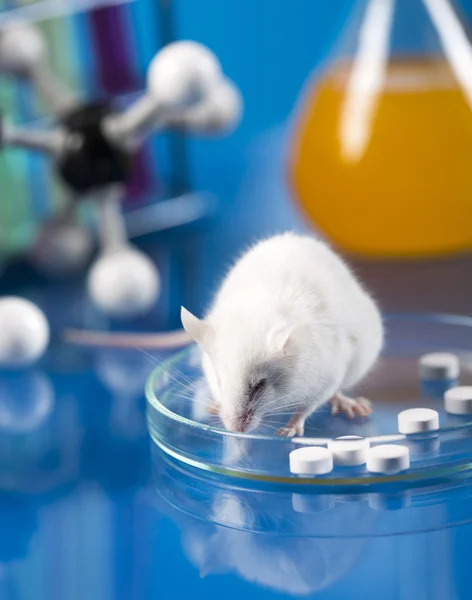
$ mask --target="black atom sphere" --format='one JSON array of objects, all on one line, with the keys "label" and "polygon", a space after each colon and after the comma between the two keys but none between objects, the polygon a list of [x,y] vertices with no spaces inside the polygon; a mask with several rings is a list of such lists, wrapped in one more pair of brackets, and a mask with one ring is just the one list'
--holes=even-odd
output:
[{"label": "black atom sphere", "polygon": [[115,184],[125,184],[129,176],[131,167],[131,156],[108,141],[103,135],[101,125],[104,118],[112,114],[113,110],[109,104],[97,102],[79,106],[70,111],[61,118],[61,124],[66,132],[66,139],[65,148],[57,160],[57,168],[62,178],[70,188],[80,195],[100,188]]}]

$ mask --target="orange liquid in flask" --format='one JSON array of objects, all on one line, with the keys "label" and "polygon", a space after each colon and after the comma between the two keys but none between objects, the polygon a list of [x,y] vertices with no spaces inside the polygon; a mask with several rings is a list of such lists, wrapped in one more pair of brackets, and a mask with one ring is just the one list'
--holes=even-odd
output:
[{"label": "orange liquid in flask", "polygon": [[316,84],[299,115],[290,167],[290,177],[298,200],[315,225],[327,234],[333,242],[348,251],[369,256],[400,257],[415,257],[445,254],[472,248],[472,113],[466,97],[444,61],[393,61],[388,67],[379,92],[366,94],[349,85],[350,64],[341,64]]}]

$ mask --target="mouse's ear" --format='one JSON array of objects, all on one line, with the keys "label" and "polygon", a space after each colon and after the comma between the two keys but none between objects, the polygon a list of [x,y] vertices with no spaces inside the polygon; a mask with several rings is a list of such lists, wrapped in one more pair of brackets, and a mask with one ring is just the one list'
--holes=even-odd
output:
[{"label": "mouse's ear", "polygon": [[192,339],[198,344],[203,347],[208,343],[211,332],[211,326],[206,322],[198,318],[185,308],[182,305],[181,310],[181,321],[185,330]]},{"label": "mouse's ear", "polygon": [[297,355],[308,341],[308,328],[303,325],[280,325],[275,327],[274,327],[269,336],[269,342],[274,351],[284,356]]}]

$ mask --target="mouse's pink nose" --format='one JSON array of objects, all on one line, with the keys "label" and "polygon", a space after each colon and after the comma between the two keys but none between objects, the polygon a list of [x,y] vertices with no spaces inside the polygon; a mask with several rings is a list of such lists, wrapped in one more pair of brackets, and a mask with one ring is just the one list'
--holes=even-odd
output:
[{"label": "mouse's pink nose", "polygon": [[244,422],[238,422],[234,427],[232,430],[232,431],[237,432],[242,432],[240,433],[247,431],[247,424]]},{"label": "mouse's pink nose", "polygon": [[247,431],[249,424],[248,420],[244,417],[225,417],[223,420],[225,426],[228,431],[242,433]]}]

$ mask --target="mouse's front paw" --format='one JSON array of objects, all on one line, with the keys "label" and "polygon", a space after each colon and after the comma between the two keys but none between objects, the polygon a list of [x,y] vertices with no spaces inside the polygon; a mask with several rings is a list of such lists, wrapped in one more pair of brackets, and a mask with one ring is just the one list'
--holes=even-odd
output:
[{"label": "mouse's front paw", "polygon": [[304,431],[304,427],[302,426],[291,426],[287,425],[289,426],[282,427],[277,430],[276,435],[280,436],[281,437],[290,437],[299,436],[299,437],[303,436]]},{"label": "mouse's front paw", "polygon": [[219,409],[218,405],[214,402],[208,406],[208,413],[213,416],[215,416],[219,414]]},{"label": "mouse's front paw", "polygon": [[339,412],[345,412],[349,418],[353,418],[357,416],[365,417],[372,413],[372,410],[370,401],[362,397],[356,399],[350,398],[338,392],[331,400],[332,410],[332,414],[335,415]]}]

